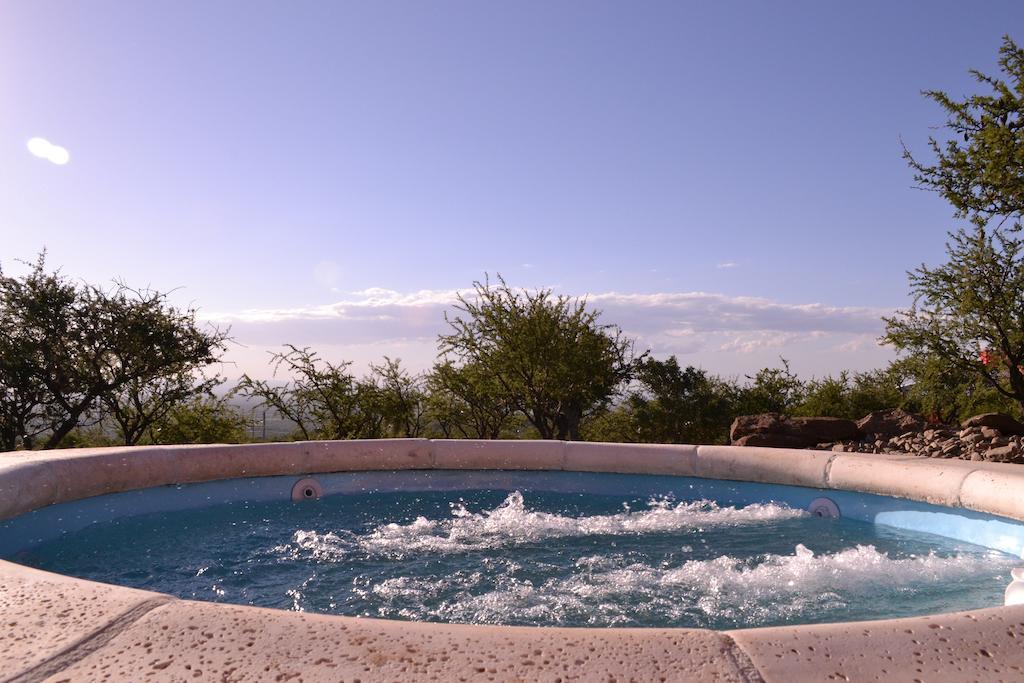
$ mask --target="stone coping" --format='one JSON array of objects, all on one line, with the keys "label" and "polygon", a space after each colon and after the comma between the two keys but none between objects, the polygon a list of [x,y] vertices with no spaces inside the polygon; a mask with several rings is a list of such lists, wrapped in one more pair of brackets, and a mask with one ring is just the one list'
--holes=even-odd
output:
[{"label": "stone coping", "polygon": [[[737,630],[533,628],[419,623],[309,614],[175,599],[170,596],[91,582],[0,561],[0,681],[87,680],[363,680],[686,680],[757,681],[824,680],[1024,680],[1024,606],[889,620]],[[42,506],[131,489],[233,478],[352,471],[420,469],[508,469],[663,474],[858,491],[978,510],[1024,521],[1024,467],[1006,464],[769,448],[530,441],[485,441],[399,439],[230,445],[126,447],[0,454],[0,519],[11,518]]]}]

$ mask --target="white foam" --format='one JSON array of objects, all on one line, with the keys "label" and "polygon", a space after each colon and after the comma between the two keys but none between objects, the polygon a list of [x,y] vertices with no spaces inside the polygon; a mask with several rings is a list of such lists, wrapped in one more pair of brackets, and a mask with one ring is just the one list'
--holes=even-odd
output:
[{"label": "white foam", "polygon": [[[688,529],[755,524],[804,516],[805,512],[774,503],[749,505],[741,508],[723,507],[706,500],[673,504],[665,500],[650,500],[646,510],[633,511],[627,508],[618,514],[575,517],[529,510],[525,507],[522,493],[517,491],[508,495],[505,501],[494,509],[473,514],[459,504],[452,509],[452,518],[438,521],[420,517],[408,524],[389,524],[380,526],[354,540],[365,552],[401,558],[418,553],[454,553],[539,542],[551,538],[603,535],[630,535],[678,531]],[[329,534],[318,538],[330,543]]]},{"label": "white foam", "polygon": [[714,559],[688,561],[676,566],[651,566],[627,562],[622,555],[580,557],[570,577],[549,579],[538,585],[509,571],[490,578],[495,584],[485,589],[479,572],[427,577],[403,577],[375,583],[370,592],[380,601],[379,615],[476,623],[587,623],[597,625],[624,625],[647,622],[652,616],[659,622],[709,623],[727,621],[750,624],[773,622],[894,596],[904,599],[965,576],[1003,573],[1014,560],[1000,554],[940,556],[934,554],[893,558],[867,544],[829,554],[817,555],[799,544],[792,555],[766,555],[751,561],[723,555]]}]

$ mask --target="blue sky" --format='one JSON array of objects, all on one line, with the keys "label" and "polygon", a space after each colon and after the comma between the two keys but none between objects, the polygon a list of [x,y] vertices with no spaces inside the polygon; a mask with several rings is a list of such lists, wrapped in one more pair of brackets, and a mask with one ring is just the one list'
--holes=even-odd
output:
[{"label": "blue sky", "polygon": [[[175,301],[197,304],[205,316],[233,325],[236,369],[262,373],[266,349],[284,342],[308,344],[361,365],[386,353],[427,366],[450,294],[488,273],[501,273],[513,284],[587,296],[647,348],[727,375],[750,372],[784,355],[805,375],[880,366],[891,353],[876,346],[880,314],[907,303],[906,269],[942,260],[945,231],[956,225],[939,197],[916,190],[900,153],[900,137],[917,152],[943,115],[918,92],[935,87],[960,95],[976,90],[967,68],[993,71],[1001,35],[1024,38],[1024,6],[1017,2],[715,2],[463,2],[131,3],[34,1],[0,3],[0,265],[12,272],[46,246],[53,266],[95,283],[120,277],[132,284],[175,290]],[[25,143],[36,135],[68,149],[71,162],[58,166],[30,154]]]}]

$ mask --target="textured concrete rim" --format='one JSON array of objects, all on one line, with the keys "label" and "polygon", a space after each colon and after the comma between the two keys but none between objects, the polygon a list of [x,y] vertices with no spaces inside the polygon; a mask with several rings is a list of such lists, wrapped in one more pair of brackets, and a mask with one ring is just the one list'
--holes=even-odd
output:
[{"label": "textured concrete rim", "polygon": [[[0,681],[89,680],[102,676],[164,680],[220,678],[227,680],[394,680],[682,680],[1020,680],[1024,673],[1024,605],[903,619],[722,631],[696,629],[577,629],[431,624],[308,614],[175,599],[169,596],[91,582],[0,562]],[[0,454],[0,519],[7,519],[47,505],[127,490],[232,478],[384,470],[533,470],[664,474],[856,491],[898,497],[1024,519],[1024,467],[1002,464],[800,450],[715,446],[610,444],[571,442],[396,439],[392,440],[87,449]]]}]

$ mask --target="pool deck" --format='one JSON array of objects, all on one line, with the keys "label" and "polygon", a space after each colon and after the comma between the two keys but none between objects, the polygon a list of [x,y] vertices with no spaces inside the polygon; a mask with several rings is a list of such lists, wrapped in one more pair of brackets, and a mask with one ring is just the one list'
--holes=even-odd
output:
[{"label": "pool deck", "polygon": [[[740,630],[535,628],[417,623],[321,615],[182,600],[165,595],[71,578],[0,561],[0,681],[291,681],[785,681],[1024,681],[1024,605],[902,619]],[[230,478],[400,469],[549,470],[679,475],[860,491],[973,509],[1024,521],[1024,466],[887,455],[868,455],[781,449],[542,442],[495,442],[410,439],[219,446],[115,448],[0,454],[0,520],[47,505],[126,490]]]}]

